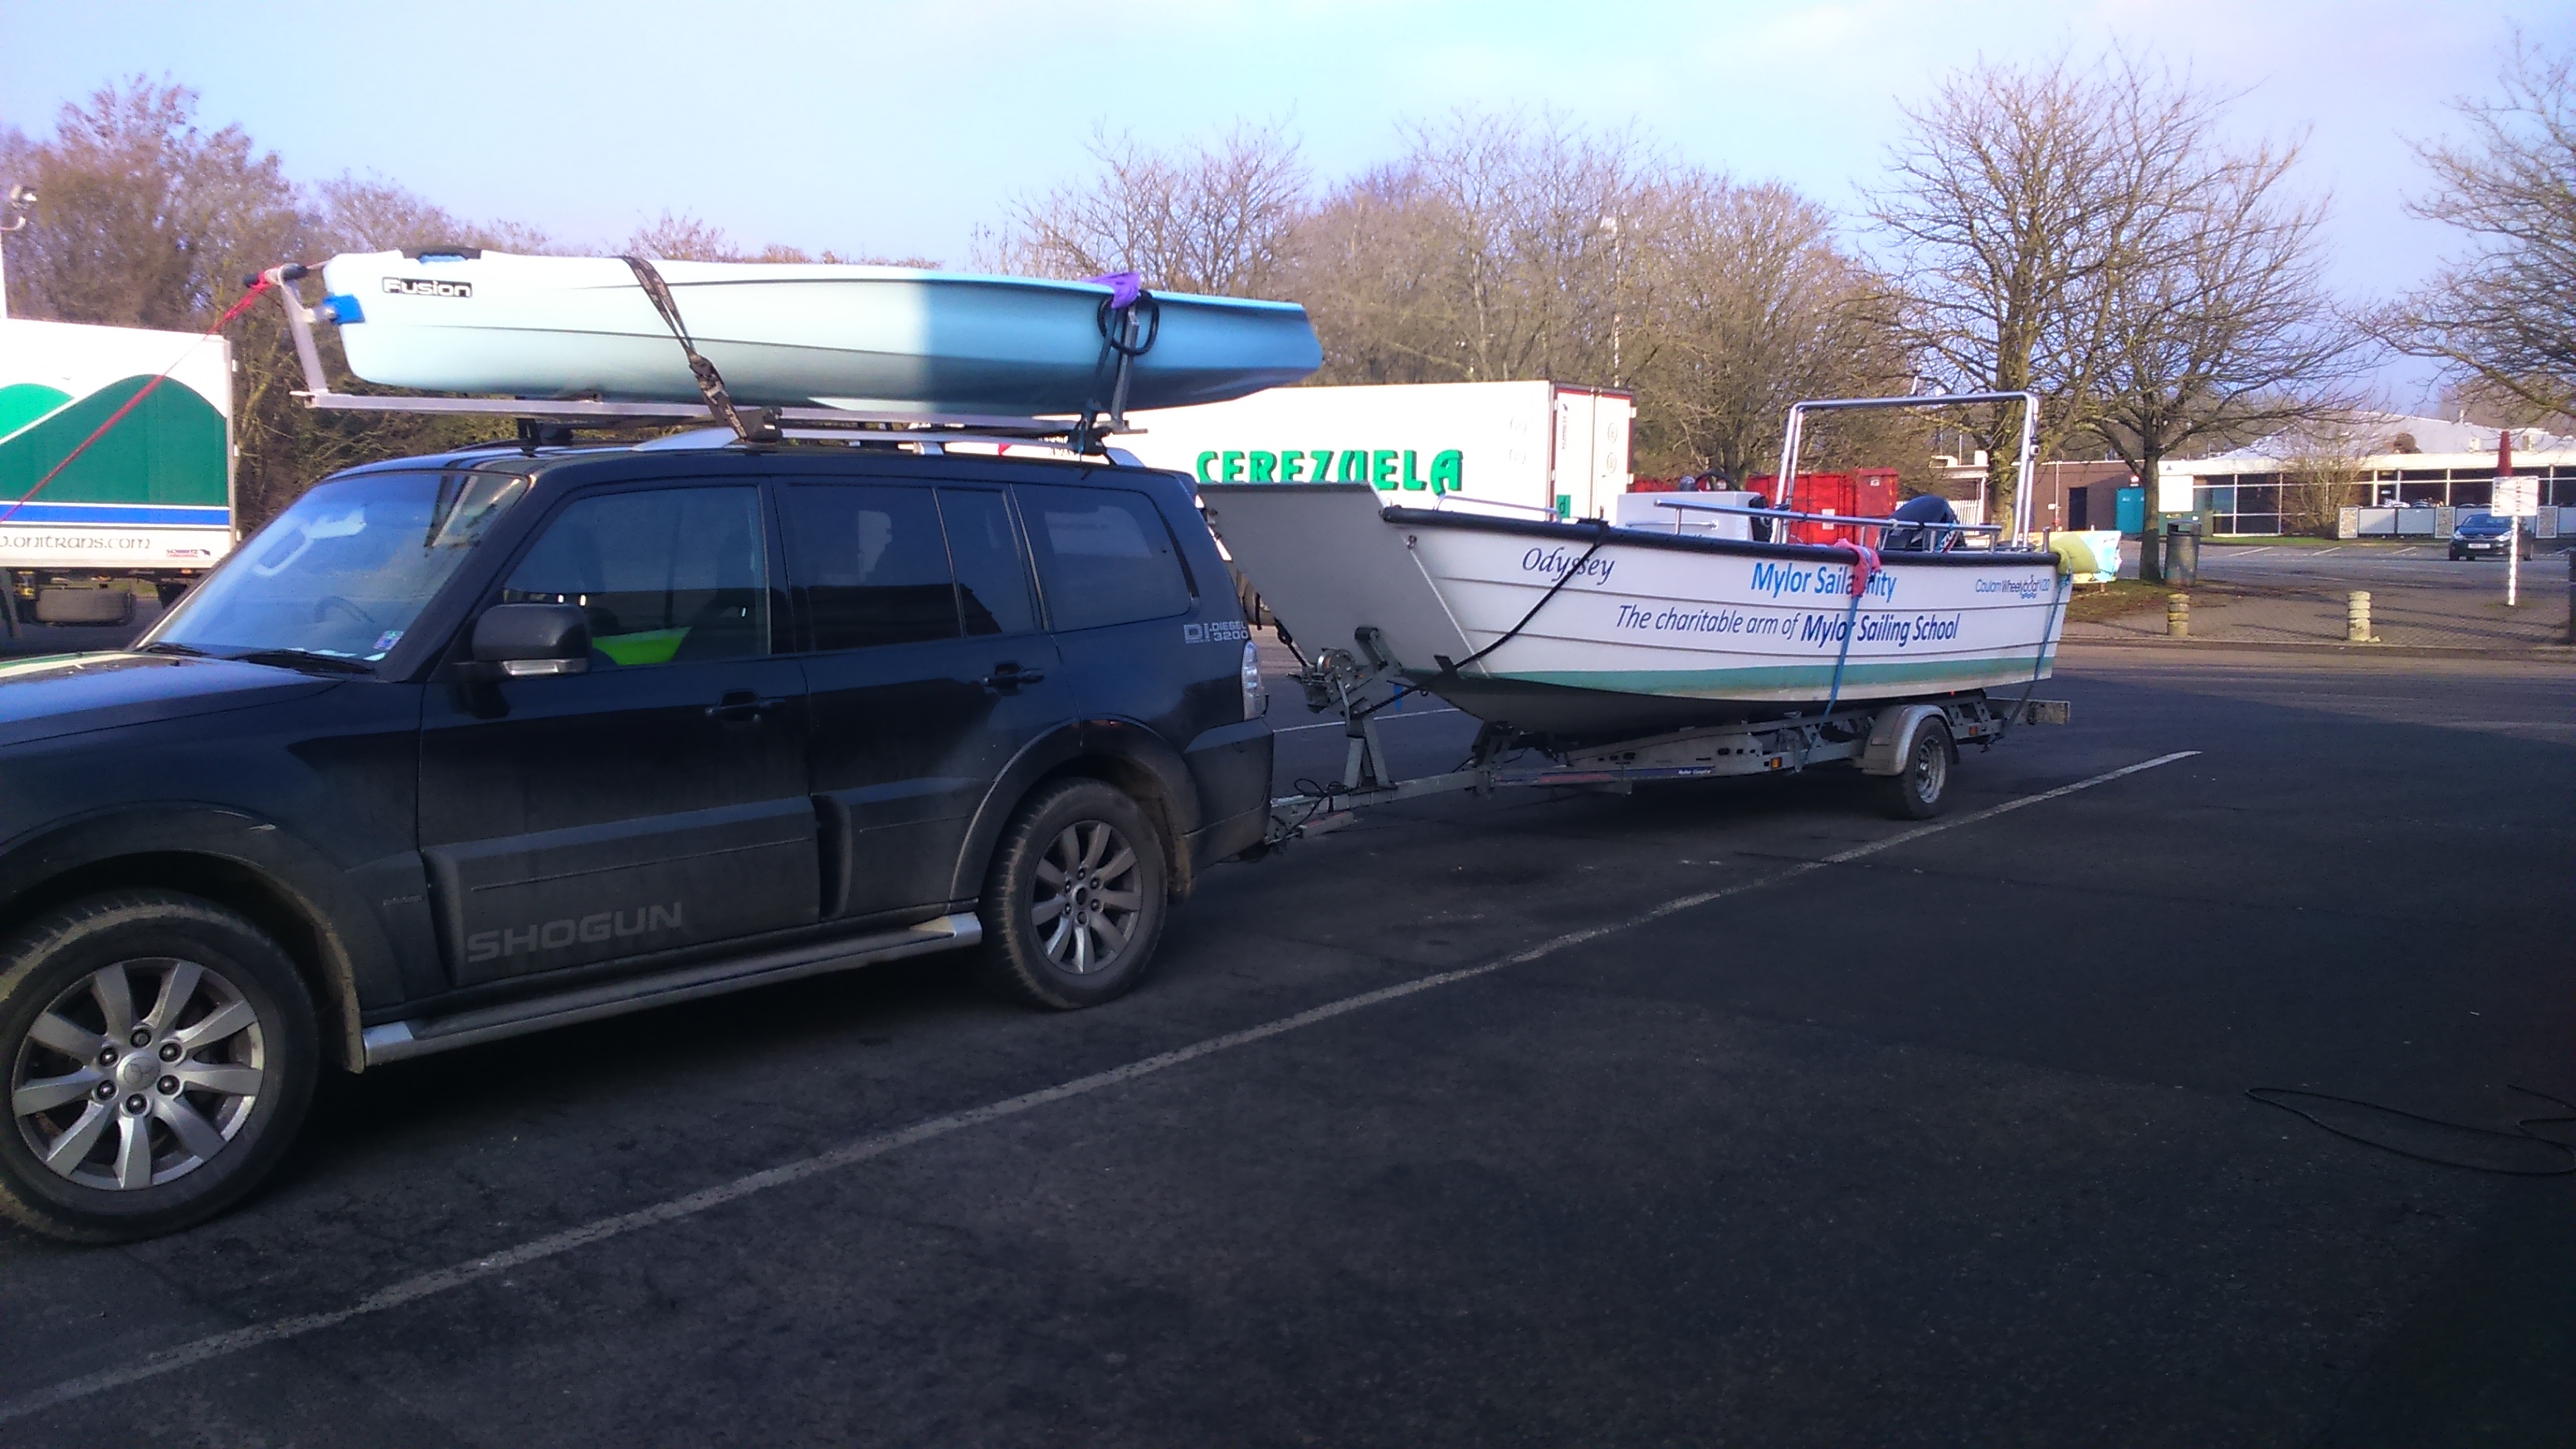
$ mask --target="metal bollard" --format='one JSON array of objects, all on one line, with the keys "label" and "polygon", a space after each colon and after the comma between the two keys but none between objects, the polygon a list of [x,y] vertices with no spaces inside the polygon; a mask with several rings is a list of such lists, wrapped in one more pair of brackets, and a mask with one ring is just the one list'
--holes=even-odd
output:
[{"label": "metal bollard", "polygon": [[2189,638],[2189,594],[2177,592],[2169,595],[2166,620],[2168,636],[2174,638]]},{"label": "metal bollard", "polygon": [[2370,612],[2371,594],[2366,591],[2351,591],[2348,596],[2347,621],[2347,643],[2365,643],[2376,642],[2372,630]]}]

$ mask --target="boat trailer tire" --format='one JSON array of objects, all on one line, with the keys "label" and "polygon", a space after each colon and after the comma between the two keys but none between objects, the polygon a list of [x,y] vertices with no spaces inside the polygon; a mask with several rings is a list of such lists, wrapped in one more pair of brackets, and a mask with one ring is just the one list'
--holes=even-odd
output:
[{"label": "boat trailer tire", "polygon": [[287,1151],[311,1100],[320,1055],[313,1005],[293,962],[250,921],[209,901],[173,892],[135,890],[88,897],[35,920],[0,949],[0,1067],[8,1071],[8,1122],[0,1128],[0,1214],[48,1236],[78,1242],[116,1242],[171,1232],[214,1216],[256,1187]]},{"label": "boat trailer tire", "polygon": [[980,911],[986,932],[977,972],[988,988],[1030,1005],[1066,1011],[1108,1002],[1132,988],[1149,968],[1168,908],[1165,847],[1151,817],[1129,796],[1101,780],[1078,779],[1059,782],[1036,793],[1015,816],[996,849]]},{"label": "boat trailer tire", "polygon": [[1928,819],[1941,813],[1947,806],[1947,787],[1957,761],[1956,747],[1946,721],[1936,714],[1918,722],[1897,773],[1886,780],[1892,812],[1900,819]]}]

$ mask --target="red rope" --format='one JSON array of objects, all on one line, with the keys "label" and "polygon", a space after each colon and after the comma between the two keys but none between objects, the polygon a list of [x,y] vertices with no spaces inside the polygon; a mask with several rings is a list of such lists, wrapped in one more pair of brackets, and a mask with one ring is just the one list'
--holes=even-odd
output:
[{"label": "red rope", "polygon": [[0,523],[5,523],[102,437],[128,415],[184,362],[202,342],[219,334],[273,284],[264,272],[241,298],[223,313],[209,330],[189,345],[171,364],[142,387],[21,497],[11,502],[5,510],[0,510]]}]

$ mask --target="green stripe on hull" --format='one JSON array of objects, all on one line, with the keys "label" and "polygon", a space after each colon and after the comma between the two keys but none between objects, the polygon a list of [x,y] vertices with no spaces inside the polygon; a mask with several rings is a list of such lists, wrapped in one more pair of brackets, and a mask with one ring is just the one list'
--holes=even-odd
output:
[{"label": "green stripe on hull", "polygon": [[[1834,666],[1830,660],[1807,664],[1698,670],[1508,672],[1490,676],[1498,682],[1520,682],[1607,693],[1716,700],[1791,695],[1821,695],[1832,686]],[[1909,692],[1934,692],[2016,682],[2032,676],[2033,662],[2007,655],[1935,661],[1850,662],[1843,671],[1844,692],[1884,685],[1910,686]],[[2053,646],[2040,669],[2053,665]]]}]

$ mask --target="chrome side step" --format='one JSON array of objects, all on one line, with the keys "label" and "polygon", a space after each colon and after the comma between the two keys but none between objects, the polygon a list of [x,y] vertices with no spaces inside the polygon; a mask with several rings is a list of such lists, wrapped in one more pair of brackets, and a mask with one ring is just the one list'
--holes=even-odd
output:
[{"label": "chrome side step", "polygon": [[978,916],[966,911],[895,931],[686,967],[645,977],[602,984],[556,995],[437,1017],[417,1018],[364,1029],[362,1068],[547,1029],[783,981],[977,944],[983,933]]}]

